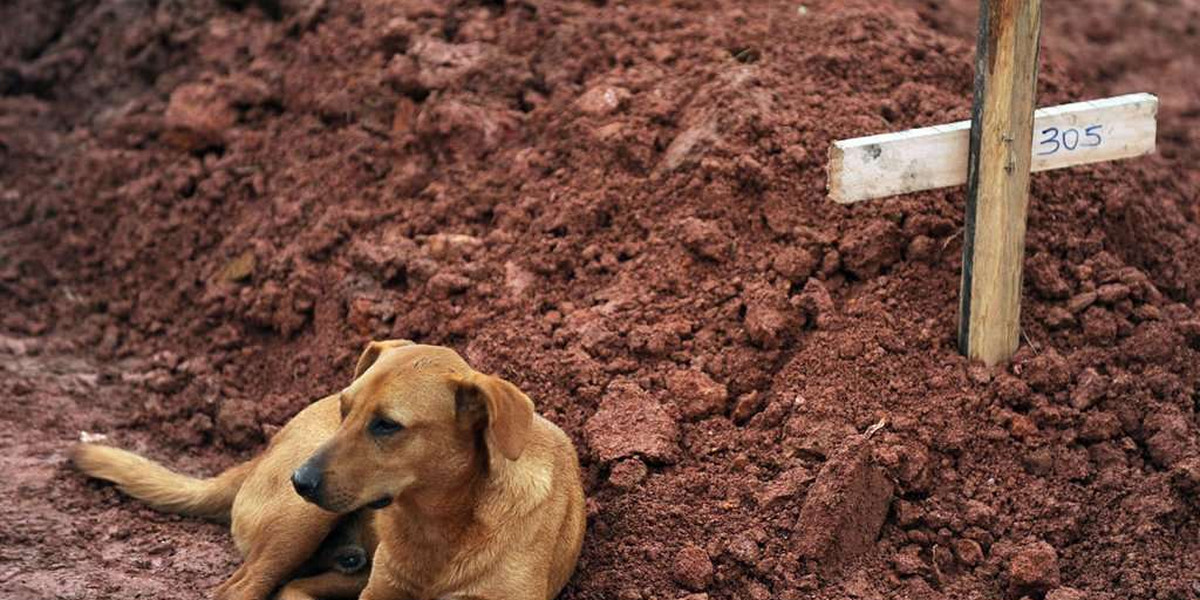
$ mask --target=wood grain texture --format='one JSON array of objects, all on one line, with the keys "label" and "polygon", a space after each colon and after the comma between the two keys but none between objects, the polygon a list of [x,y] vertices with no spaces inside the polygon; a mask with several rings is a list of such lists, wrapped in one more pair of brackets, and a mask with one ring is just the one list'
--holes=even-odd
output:
[{"label": "wood grain texture", "polygon": [[[838,141],[831,146],[828,173],[830,198],[839,203],[850,203],[896,195],[966,184],[971,120],[948,124]],[[1156,146],[1158,98],[1150,94],[1138,93],[1099,100],[1067,104],[1036,110],[1032,146],[1032,171],[1037,172],[1135,157],[1152,153]],[[1060,133],[1052,144],[1045,142],[1052,131]]]},{"label": "wood grain texture", "polygon": [[975,93],[968,163],[968,190],[965,221],[963,267],[960,294],[959,350],[966,355],[990,366],[1008,360],[1018,347],[1020,334],[1020,303],[1028,195],[1032,159],[1033,121],[1040,40],[1041,0],[982,0],[976,64]]}]

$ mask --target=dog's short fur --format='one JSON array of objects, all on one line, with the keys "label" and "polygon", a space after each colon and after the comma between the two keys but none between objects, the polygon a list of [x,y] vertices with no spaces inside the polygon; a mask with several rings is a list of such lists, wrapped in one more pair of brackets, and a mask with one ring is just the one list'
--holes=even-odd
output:
[{"label": "dog's short fur", "polygon": [[[272,440],[264,454],[204,481],[180,475],[130,452],[86,443],[75,448],[72,462],[88,475],[115,482],[121,490],[164,511],[231,520],[233,537],[245,563],[216,592],[221,599],[263,599],[278,589],[280,599],[343,597],[383,600],[451,598],[549,600],[564,587],[578,558],[585,527],[585,511],[577,457],[569,438],[558,428],[535,413],[532,402],[510,382],[474,371],[451,349],[396,341],[370,343],[360,358],[352,384],[338,394],[321,399],[295,416]],[[346,557],[361,551],[370,568]]]}]

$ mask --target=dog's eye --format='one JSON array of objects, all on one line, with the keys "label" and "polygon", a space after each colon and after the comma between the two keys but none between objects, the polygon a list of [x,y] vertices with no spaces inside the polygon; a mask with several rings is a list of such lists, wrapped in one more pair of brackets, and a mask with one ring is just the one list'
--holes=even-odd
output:
[{"label": "dog's eye", "polygon": [[343,573],[350,574],[357,572],[365,565],[365,559],[360,550],[356,552],[350,552],[337,557],[337,563],[338,567]]},{"label": "dog's eye", "polygon": [[393,434],[403,429],[402,425],[394,421],[380,417],[375,417],[370,423],[368,427],[369,432],[373,435],[380,436],[384,436]]}]

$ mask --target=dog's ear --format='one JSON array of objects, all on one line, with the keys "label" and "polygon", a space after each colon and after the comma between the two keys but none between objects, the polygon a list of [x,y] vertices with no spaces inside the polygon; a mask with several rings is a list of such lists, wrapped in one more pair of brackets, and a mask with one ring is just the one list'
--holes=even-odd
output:
[{"label": "dog's ear", "polygon": [[483,423],[486,414],[486,437],[490,450],[497,451],[509,460],[518,460],[528,441],[533,422],[534,410],[533,402],[513,384],[501,378],[479,373],[471,373],[467,375],[452,375],[452,382],[455,387],[456,412],[466,421]]},{"label": "dog's ear", "polygon": [[386,350],[399,347],[414,345],[414,342],[407,340],[387,340],[383,341],[373,341],[369,342],[361,354],[356,366],[354,375],[354,379],[359,378],[379,357]]}]

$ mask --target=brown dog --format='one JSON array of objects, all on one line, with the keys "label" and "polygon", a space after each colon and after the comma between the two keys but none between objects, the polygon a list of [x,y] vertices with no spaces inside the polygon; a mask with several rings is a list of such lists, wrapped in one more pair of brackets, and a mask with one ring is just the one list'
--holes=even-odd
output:
[{"label": "brown dog", "polygon": [[[565,585],[577,561],[585,528],[585,509],[577,456],[569,439],[559,428],[534,413],[533,403],[510,382],[474,371],[453,350],[401,341],[371,342],[359,359],[353,383],[340,393],[321,399],[295,416],[273,439],[262,455],[206,481],[179,475],[134,454],[113,448],[86,444],[76,447],[72,461],[86,474],[117,483],[121,490],[164,511],[232,520],[232,535],[245,563],[217,591],[218,598],[263,599],[279,588],[279,598],[344,597],[383,600],[462,598],[498,600],[549,600]],[[360,547],[371,568],[349,561],[339,569],[335,562]]]}]

